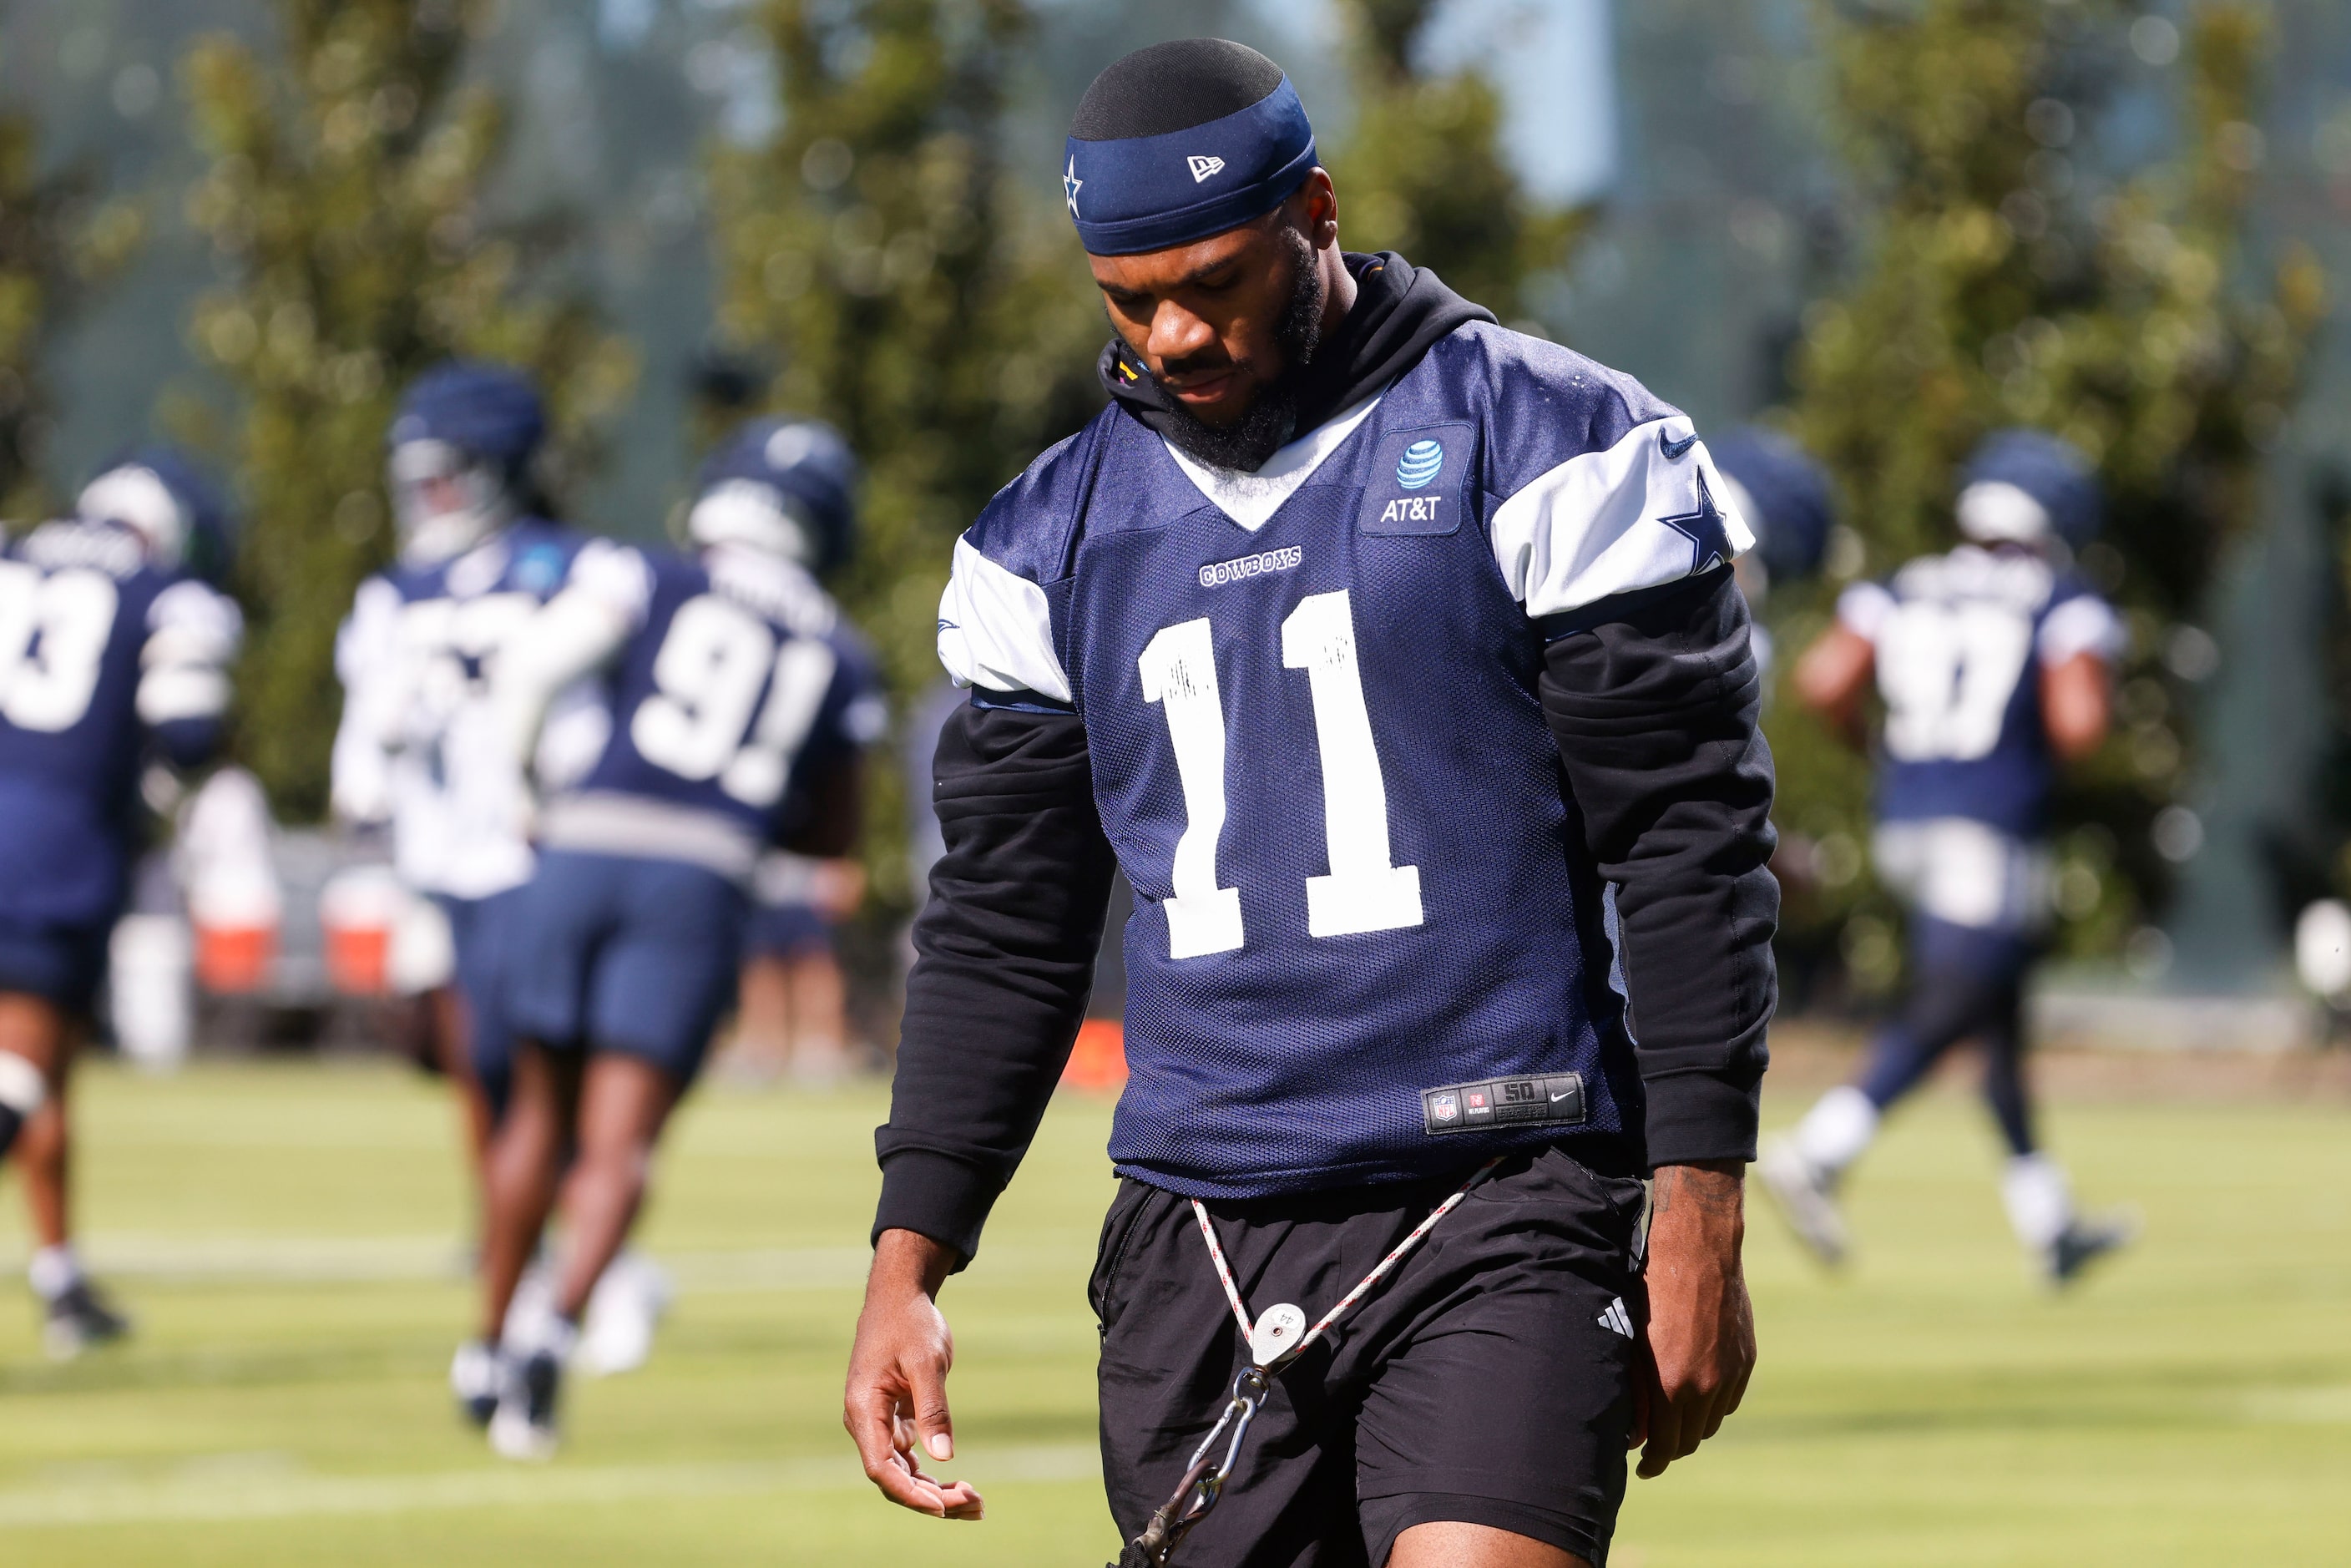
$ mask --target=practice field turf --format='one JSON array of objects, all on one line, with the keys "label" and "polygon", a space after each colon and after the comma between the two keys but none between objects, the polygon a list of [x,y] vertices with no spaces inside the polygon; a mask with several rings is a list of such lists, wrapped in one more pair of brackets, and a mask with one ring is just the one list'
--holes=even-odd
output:
[{"label": "practice field turf", "polygon": [[[838,1389],[861,1280],[881,1092],[702,1096],[684,1115],[662,1173],[649,1240],[677,1274],[682,1296],[647,1370],[574,1389],[566,1453],[543,1469],[499,1464],[451,1414],[442,1375],[469,1305],[455,1263],[464,1212],[447,1108],[434,1089],[390,1068],[207,1066],[169,1082],[91,1071],[81,1108],[91,1249],[141,1320],[137,1343],[60,1369],[40,1360],[30,1305],[0,1312],[0,1562],[31,1564],[1101,1564],[1114,1548],[1093,1473],[1090,1321],[1081,1295],[1102,1202],[1107,1103],[1065,1095],[948,1310],[958,1332],[959,1464],[988,1497],[985,1523],[944,1525],[893,1511],[864,1489],[838,1426]],[[2024,1280],[1999,1218],[1990,1145],[1971,1103],[1938,1094],[1899,1121],[1854,1193],[1863,1258],[1844,1281],[1816,1277],[1761,1213],[1750,1251],[1764,1354],[1745,1409],[1719,1441],[1660,1481],[1635,1484],[1614,1562],[1624,1568],[1859,1564],[2313,1564],[2351,1563],[2351,1106],[2310,1104],[2058,1105],[2051,1121],[2091,1200],[2135,1200],[2147,1219],[2144,1246],[2074,1296],[2052,1300]],[[21,1207],[11,1177],[0,1200],[0,1260],[21,1253]]]}]

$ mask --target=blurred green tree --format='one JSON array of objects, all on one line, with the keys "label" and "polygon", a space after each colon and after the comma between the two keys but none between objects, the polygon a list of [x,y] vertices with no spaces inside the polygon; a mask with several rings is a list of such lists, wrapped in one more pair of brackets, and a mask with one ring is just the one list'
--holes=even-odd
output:
[{"label": "blurred green tree", "polygon": [[45,172],[40,165],[37,127],[30,114],[0,111],[0,517],[19,521],[40,516],[53,504],[42,469],[43,445],[50,417],[43,369],[47,346],[89,295],[134,252],[143,231],[143,216],[135,203],[119,199],[99,201],[91,172],[79,166]]},{"label": "blurred green tree", "polygon": [[[547,392],[556,433],[550,475],[582,458],[592,423],[616,406],[634,376],[633,354],[576,298],[524,287],[563,242],[559,223],[502,231],[484,214],[483,187],[502,146],[501,110],[487,89],[460,84],[465,54],[493,10],[489,0],[275,0],[279,37],[266,49],[222,35],[198,40],[182,63],[197,139],[211,162],[186,197],[190,221],[211,238],[225,287],[198,302],[191,326],[195,347],[242,397],[234,434],[214,432],[232,447],[246,520],[236,580],[251,626],[239,683],[238,754],[264,779],[281,815],[307,821],[325,810],[329,745],[340,703],[332,670],[332,636],[360,580],[389,559],[393,545],[381,484],[383,435],[396,395],[415,373],[452,353],[486,357],[530,369]],[[182,423],[203,423],[204,410],[183,401]]]},{"label": "blurred green tree", "polygon": [[[2168,879],[2147,827],[2181,788],[2189,747],[2181,685],[2208,673],[2193,616],[2221,546],[2257,521],[2257,468],[2295,395],[2303,344],[2325,308],[2315,259],[2293,250],[2266,281],[2242,286],[2245,214],[2263,147],[2256,121],[2267,13],[2255,0],[2201,0],[2184,25],[2109,0],[1920,0],[1909,5],[1815,0],[1834,130],[1851,172],[1865,255],[1843,288],[1812,307],[1796,353],[1791,428],[1835,471],[1859,545],[1844,571],[1881,571],[1953,541],[1953,470],[1986,432],[2010,423],[2046,427],[2077,443],[2099,464],[2108,493],[2107,528],[2080,565],[2126,609],[2135,641],[2121,678],[2118,734],[2062,801],[2059,904],[2070,949],[2111,952],[2158,904]],[[1831,846],[1834,883],[1792,902],[1791,941],[1842,940],[1865,988],[1890,983],[1898,959],[1884,908],[1855,876],[1867,806],[1865,766],[1790,701],[1771,713],[1784,825]],[[2153,166],[2112,178],[2100,167],[2095,120],[2113,82],[2139,68],[2171,98],[2177,151]],[[1782,624],[1792,650],[1825,623],[1828,587]]]},{"label": "blurred green tree", "polygon": [[1550,208],[1531,199],[1499,148],[1501,100],[1492,82],[1472,68],[1436,74],[1415,67],[1414,47],[1437,5],[1435,0],[1345,0],[1343,10],[1348,31],[1353,125],[1343,142],[1324,149],[1340,193],[1342,238],[1350,250],[1396,250],[1414,264],[1433,268],[1455,291],[1493,310],[1504,322],[1521,323],[1532,314],[1525,286],[1533,276],[1563,267],[1591,208]]},{"label": "blurred green tree", "polygon": [[[892,685],[903,701],[939,678],[932,632],[955,539],[993,494],[1048,444],[1071,433],[1101,404],[1092,365],[1104,329],[1050,172],[1006,166],[1006,100],[1030,17],[1019,0],[763,0],[755,16],[778,61],[784,124],[769,146],[718,151],[712,160],[713,208],[718,227],[722,342],[780,365],[763,402],[771,408],[827,419],[841,428],[866,465],[861,549],[835,587],[848,611],[876,640]],[[877,788],[870,859],[885,896],[904,885],[896,870],[899,782],[885,777]]]}]

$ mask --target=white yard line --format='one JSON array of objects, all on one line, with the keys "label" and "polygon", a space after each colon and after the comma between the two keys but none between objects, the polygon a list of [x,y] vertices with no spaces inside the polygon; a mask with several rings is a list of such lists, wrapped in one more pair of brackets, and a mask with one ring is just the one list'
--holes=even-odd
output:
[{"label": "white yard line", "polygon": [[[145,1482],[66,1483],[0,1491],[0,1530],[123,1524],[228,1522],[329,1516],[382,1515],[488,1507],[509,1508],[859,1490],[869,1485],[852,1458],[820,1458],[780,1461],[571,1468],[506,1468],[376,1477],[323,1477],[291,1471],[248,1473],[192,1462],[184,1473]],[[1067,1444],[977,1449],[955,1470],[977,1483],[1094,1479],[1099,1477],[1099,1455],[1092,1445]]]},{"label": "white yard line", "polygon": [[[90,1237],[80,1248],[94,1272],[108,1277],[193,1283],[376,1283],[446,1281],[465,1279],[471,1272],[471,1256],[449,1237],[422,1236],[360,1238],[190,1236],[117,1234]],[[710,1294],[861,1287],[872,1257],[866,1247],[664,1251],[652,1254],[684,1293]],[[992,1249],[986,1277],[998,1279],[1039,1273],[1081,1275],[1090,1255],[1073,1249]],[[23,1270],[24,1258],[15,1253],[0,1255],[0,1276]]]}]

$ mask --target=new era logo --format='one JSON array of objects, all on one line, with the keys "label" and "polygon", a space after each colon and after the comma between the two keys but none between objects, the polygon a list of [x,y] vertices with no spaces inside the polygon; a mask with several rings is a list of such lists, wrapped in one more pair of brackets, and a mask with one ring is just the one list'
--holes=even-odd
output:
[{"label": "new era logo", "polygon": [[1190,172],[1196,183],[1201,183],[1225,167],[1225,161],[1218,157],[1192,155],[1187,160]]},{"label": "new era logo", "polygon": [[1622,1297],[1614,1299],[1597,1320],[1600,1325],[1628,1339],[1635,1337],[1633,1325]]}]

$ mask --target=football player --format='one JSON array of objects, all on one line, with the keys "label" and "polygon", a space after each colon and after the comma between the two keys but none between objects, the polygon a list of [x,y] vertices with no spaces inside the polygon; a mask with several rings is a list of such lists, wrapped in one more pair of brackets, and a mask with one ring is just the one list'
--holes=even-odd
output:
[{"label": "football player", "polygon": [[[820,860],[776,850],[764,856],[751,890],[730,1065],[756,1081],[787,1071],[803,1081],[826,1083],[850,1070],[846,978],[834,944],[833,928],[853,915],[864,894],[863,867],[853,859]],[[787,442],[811,444],[804,458],[777,467],[752,435],[766,425],[755,423],[714,454],[701,476],[702,502],[724,507],[730,493],[781,483],[792,486],[791,499],[806,517],[806,546],[795,543],[789,554],[823,583],[847,560],[853,538],[852,470],[845,445],[816,442],[822,426],[799,422],[785,426]]]},{"label": "football player", "polygon": [[153,762],[183,770],[207,759],[219,740],[242,624],[236,606],[211,585],[226,568],[225,513],[213,490],[183,458],[166,448],[141,448],[107,465],[80,494],[74,517],[36,527],[0,555],[0,1154],[16,1143],[38,1240],[29,1281],[45,1305],[47,1349],[60,1359],[121,1335],[129,1326],[85,1275],[70,1244],[67,1090],[69,1064],[105,967],[110,933],[124,908],[141,818],[140,775]]},{"label": "football player", "polygon": [[859,753],[882,723],[868,659],[810,570],[826,549],[846,541],[853,465],[837,434],[817,423],[758,420],[739,431],[712,457],[688,522],[695,559],[593,545],[497,675],[497,698],[513,756],[526,755],[552,696],[590,671],[607,672],[615,722],[602,756],[576,788],[557,792],[538,815],[539,870],[514,917],[506,1007],[517,1038],[514,1104],[492,1147],[482,1334],[499,1338],[517,1284],[561,1183],[568,1229],[548,1313],[503,1330],[504,1392],[489,1430],[494,1448],[510,1458],[543,1457],[553,1450],[559,1381],[591,1293],[639,1213],[653,1145],[671,1110],[695,1081],[717,1019],[735,998],[749,885],[766,845],[839,856],[854,842]]},{"label": "football player", "polygon": [[[845,1419],[881,1491],[930,1515],[977,1517],[978,1494],[925,1468],[953,1456],[941,1286],[966,1263],[1043,1113],[1081,1019],[1114,866],[1135,889],[1125,936],[1127,1082],[1109,1151],[1121,1176],[1094,1271],[1105,1479],[1130,1563],[1211,1562],[1566,1566],[1605,1560],[1631,1441],[1646,1475],[1693,1451],[1740,1402],[1754,1355],[1739,1239],[1773,986],[1769,766],[1745,607],[1730,563],[1751,541],[1691,423],[1626,376],[1496,321],[1400,256],[1343,253],[1340,200],[1281,68],[1239,44],[1195,38],[1145,48],[1110,66],[1083,96],[1058,174],[1114,332],[1099,362],[1111,405],[1003,489],[956,545],[938,624],[942,662],[972,695],[942,734],[933,776],[946,848],[916,931],[868,1291],[847,1381]],[[1637,1237],[1653,1171],[1646,1282]]]},{"label": "football player", "polygon": [[[1764,427],[1748,426],[1733,429],[1708,444],[1725,483],[1729,505],[1748,521],[1757,546],[1739,558],[1733,570],[1752,612],[1761,612],[1773,585],[1808,579],[1820,569],[1834,518],[1833,490],[1826,471],[1790,438]],[[1774,643],[1767,629],[1759,622],[1752,632],[1758,670],[1769,686]]]},{"label": "football player", "polygon": [[2001,1189],[2015,1236],[2049,1281],[2061,1286],[2129,1238],[2127,1219],[2077,1216],[2064,1171],[2038,1146],[2023,1071],[2022,986],[2047,916],[2048,856],[2042,839],[2058,767],[2094,753],[2108,730],[2113,665],[2125,645],[2119,617],[2067,563],[2096,529],[2102,503],[2092,466],[2075,447],[2041,432],[2010,429],[1988,438],[1965,467],[1955,514],[1962,545],[1908,563],[1885,582],[1858,583],[1841,597],[1836,623],[1804,653],[1793,675],[1799,698],[1859,737],[1865,695],[1873,685],[1885,704],[1874,854],[1879,877],[1907,906],[1910,966],[1895,1019],[1876,1036],[1860,1080],[1823,1095],[1792,1134],[1767,1147],[1759,1171],[1802,1240],[1826,1264],[1844,1259],[1849,1236],[1835,1197],[1840,1180],[1872,1142],[1884,1115],[1957,1040],[1975,1039],[1985,1052],[1984,1092],[2010,1155]]},{"label": "football player", "polygon": [[[531,472],[546,427],[540,397],[524,376],[500,366],[454,361],[424,373],[404,392],[388,433],[388,477],[399,541],[394,565],[361,583],[338,640],[337,663],[346,698],[333,752],[332,795],[339,815],[357,824],[389,824],[395,868],[405,883],[437,904],[451,931],[459,1040],[441,1041],[444,1063],[460,1087],[477,1164],[508,1094],[511,1047],[496,978],[505,961],[507,915],[533,871],[525,782],[497,729],[487,695],[491,672],[568,574],[585,536],[542,515]],[[470,1416],[486,1422],[495,1404],[495,1369],[486,1346],[467,1345],[452,1364],[452,1387]],[[591,695],[577,693],[547,735],[551,753],[601,743],[605,722]]]}]

